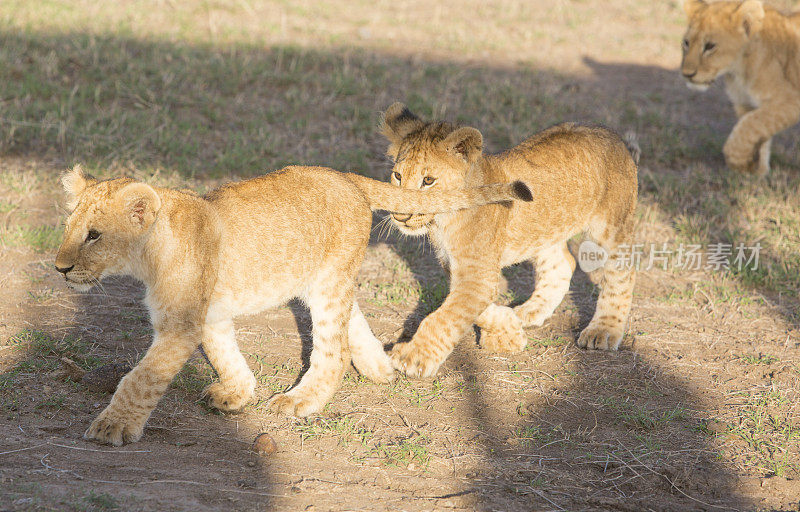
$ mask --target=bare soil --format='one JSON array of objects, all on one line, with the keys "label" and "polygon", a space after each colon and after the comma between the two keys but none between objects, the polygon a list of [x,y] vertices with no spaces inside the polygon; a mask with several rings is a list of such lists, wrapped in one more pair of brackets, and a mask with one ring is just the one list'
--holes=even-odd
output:
[{"label": "bare soil", "polygon": [[[164,68],[181,76],[207,77],[205,64],[221,56],[243,69],[281,58],[294,43],[307,49],[291,58],[303,73],[213,89],[219,105],[205,106],[206,93],[182,89],[176,116],[213,125],[172,160],[150,131],[127,129],[123,121],[157,105],[157,97],[134,99],[110,114],[115,130],[60,139],[46,127],[0,154],[0,481],[0,511],[45,510],[392,510],[800,511],[800,336],[797,299],[798,189],[797,128],[781,135],[775,143],[775,168],[765,180],[741,178],[724,170],[719,150],[735,119],[719,85],[703,96],[686,90],[677,73],[682,17],[676,2],[645,4],[615,0],[602,8],[586,2],[555,2],[544,15],[513,1],[486,8],[494,24],[472,24],[467,14],[439,9],[429,18],[414,1],[396,12],[360,5],[318,18],[299,8],[209,6],[208,16],[165,1],[142,16],[192,48],[188,68]],[[295,383],[305,369],[309,343],[309,314],[299,303],[236,321],[237,336],[259,381],[258,400],[239,414],[224,415],[207,408],[199,393],[215,376],[198,352],[151,415],[142,441],[116,449],[83,441],[82,433],[111,398],[65,377],[62,356],[88,370],[109,363],[136,363],[150,344],[152,331],[142,304],[142,287],[129,279],[111,279],[88,295],[70,293],[52,267],[57,241],[47,238],[64,214],[56,177],[66,165],[82,159],[158,183],[204,190],[250,169],[220,174],[225,148],[242,152],[239,162],[346,164],[352,158],[363,173],[385,179],[384,145],[374,128],[378,112],[396,98],[482,129],[490,150],[500,149],[557,120],[595,121],[638,132],[643,151],[637,238],[642,244],[762,240],[764,275],[655,269],[639,272],[629,332],[619,352],[588,352],[573,345],[594,310],[597,276],[576,272],[569,296],[543,328],[528,329],[529,347],[520,355],[502,356],[480,349],[478,331],[463,339],[433,382],[399,378],[390,386],[367,383],[352,368],[324,413],[304,420],[268,414],[265,400]],[[360,274],[358,298],[376,335],[387,344],[409,337],[419,322],[446,294],[446,277],[426,245],[377,229]],[[100,54],[124,49],[126,56],[102,69],[76,58],[68,80],[116,80],[171,47],[131,20],[133,36],[96,41]],[[233,142],[256,135],[238,121],[268,104],[282,115],[263,120],[279,142],[254,152]],[[79,36],[46,32],[21,35],[3,28],[14,42],[55,58]],[[530,295],[536,274],[528,264],[507,269],[504,302],[515,303]],[[238,37],[231,26],[275,46],[262,51],[209,50],[204,44]],[[277,442],[277,452],[266,456],[250,450],[254,437],[266,431]],[[197,42],[164,20],[175,11],[188,27],[205,26]],[[312,77],[341,72],[349,94]],[[103,17],[94,12],[75,31],[91,33]],[[210,162],[196,173],[190,153],[195,150]],[[60,23],[28,14],[34,26]],[[496,35],[498,44],[472,48],[463,41],[491,42]],[[127,10],[110,16],[116,24],[128,19]],[[118,135],[132,139],[132,146],[115,143]],[[60,78],[33,71],[41,82]],[[78,97],[76,108],[94,109]],[[42,227],[42,233],[17,230]]]}]

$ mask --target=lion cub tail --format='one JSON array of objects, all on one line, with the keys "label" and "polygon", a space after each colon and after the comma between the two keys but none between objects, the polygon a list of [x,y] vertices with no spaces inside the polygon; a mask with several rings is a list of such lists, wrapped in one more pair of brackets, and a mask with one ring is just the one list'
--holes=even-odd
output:
[{"label": "lion cub tail", "polygon": [[623,141],[630,154],[633,159],[635,164],[638,166],[641,155],[641,149],[638,142],[638,137],[636,133],[632,131],[627,131],[623,137]]},{"label": "lion cub tail", "polygon": [[519,200],[528,202],[532,200],[532,193],[526,184],[520,180],[510,183],[485,185],[477,187],[452,190],[435,190],[429,191],[406,189],[351,173],[346,173],[347,177],[360,189],[367,199],[372,210],[383,210],[396,213],[417,214],[432,214],[476,207],[481,205]]}]

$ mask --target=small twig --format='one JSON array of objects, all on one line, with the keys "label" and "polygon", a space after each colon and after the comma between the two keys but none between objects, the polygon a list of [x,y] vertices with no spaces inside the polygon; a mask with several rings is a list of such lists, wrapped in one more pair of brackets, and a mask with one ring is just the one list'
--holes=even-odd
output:
[{"label": "small twig", "polygon": [[559,510],[563,511],[566,510],[545,496],[542,492],[538,490],[532,489],[535,494],[536,494],[545,500],[549,503],[554,506]]},{"label": "small twig", "polygon": [[[102,480],[87,478],[71,470],[55,468],[44,461],[50,454],[46,454],[40,459],[40,463],[48,470],[60,472],[69,474],[80,480],[98,483],[102,483],[120,485],[127,485],[136,486],[152,484],[183,484],[203,486],[208,486],[208,482],[201,482],[185,480],[175,480],[171,479],[155,480],[135,482],[118,481]],[[271,497],[288,497],[287,495],[235,489],[219,488],[214,488],[221,492],[227,492],[257,495]]]},{"label": "small twig", "polygon": [[652,473],[665,479],[678,492],[691,500],[703,505],[715,508],[722,509],[733,510],[739,512],[739,509],[712,504],[705,502],[690,495],[685,492],[676,485],[672,479],[663,474],[658,472],[646,465],[628,448],[618,441],[621,447],[625,449],[642,467]]},{"label": "small twig", "polygon": [[43,456],[40,460],[40,462],[46,469],[59,472],[71,474],[71,475],[80,480],[85,479],[81,475],[71,470],[55,468],[56,467],[51,466],[45,462],[45,458],[49,457],[49,453]]},{"label": "small twig", "polygon": [[44,444],[39,444],[41,445],[37,445],[24,448],[18,449],[2,452],[0,452],[0,455],[5,455],[18,452],[34,449],[44,446],[46,445]]},{"label": "small twig", "polygon": [[107,453],[151,453],[151,450],[106,450],[96,449],[77,447],[48,442],[47,444],[53,446],[69,449],[85,451]]}]

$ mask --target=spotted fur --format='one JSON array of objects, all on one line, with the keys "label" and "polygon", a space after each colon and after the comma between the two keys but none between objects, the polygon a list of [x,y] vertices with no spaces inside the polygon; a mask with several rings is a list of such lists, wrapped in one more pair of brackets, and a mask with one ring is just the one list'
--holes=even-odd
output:
[{"label": "spotted fur", "polygon": [[[393,215],[394,224],[407,235],[428,235],[450,275],[450,292],[441,306],[422,321],[411,342],[397,344],[391,353],[395,367],[411,376],[432,377],[462,336],[476,323],[481,329],[480,340],[483,347],[500,352],[518,352],[526,346],[523,326],[542,325],[552,314],[568,290],[575,263],[565,244],[576,233],[585,232],[609,253],[595,315],[576,341],[579,346],[593,349],[616,350],[622,340],[631,305],[634,277],[631,268],[624,264],[621,246],[631,243],[637,194],[637,165],[625,142],[607,129],[566,123],[546,130],[498,155],[483,155],[481,133],[473,127],[457,127],[445,122],[427,123],[408,113],[405,106],[397,102],[386,110],[381,128],[389,141],[388,154],[395,161],[391,181],[399,187],[411,189],[445,190],[518,180],[524,181],[533,192],[532,202],[482,206],[476,209],[442,214]],[[536,268],[536,287],[530,299],[514,309],[495,305],[502,267],[530,260]]]},{"label": "spotted fur", "polygon": [[709,2],[702,0],[686,0],[684,6],[689,19],[688,27],[683,40],[682,73],[691,89],[706,90],[711,82],[720,77],[724,78],[726,91],[733,105],[738,120],[723,147],[723,152],[727,165],[734,170],[757,174],[768,173],[772,136],[800,121],[800,13],[785,15],[757,0]]},{"label": "spotted fur", "polygon": [[220,379],[205,390],[211,406],[227,412],[242,408],[252,397],[257,383],[236,343],[233,317],[256,313],[298,296],[308,304],[313,322],[313,347],[310,368],[296,387],[271,399],[272,410],[304,417],[320,410],[334,393],[350,360],[361,373],[374,381],[387,382],[395,375],[381,342],[371,332],[354,299],[355,280],[369,240],[372,209],[435,212],[516,199],[520,185],[501,185],[433,193],[401,191],[391,185],[323,168],[291,167],[260,177],[223,186],[205,196],[155,187],[126,178],[97,181],[76,168],[63,176],[68,208],[73,210],[67,219],[64,238],[55,262],[70,286],[85,292],[107,275],[131,275],[146,285],[145,299],[154,328],[154,342],[137,366],[122,379],[108,407],[92,422],[84,437],[116,445],[140,440],[145,423],[170,382],[200,344]]}]

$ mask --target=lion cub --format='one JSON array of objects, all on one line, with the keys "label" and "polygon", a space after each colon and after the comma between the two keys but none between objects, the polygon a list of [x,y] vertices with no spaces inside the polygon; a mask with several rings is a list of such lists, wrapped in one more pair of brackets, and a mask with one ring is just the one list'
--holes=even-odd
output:
[{"label": "lion cub", "polygon": [[689,19],[688,27],[682,43],[683,53],[681,72],[691,88],[705,90],[716,77],[724,76],[726,91],[734,107],[738,120],[723,147],[723,152],[727,165],[734,170],[759,174],[768,173],[772,137],[777,133],[797,123],[800,118],[800,13],[788,16],[762,4],[759,0],[708,3],[703,0],[686,0],[684,7]]},{"label": "lion cub", "polygon": [[[483,206],[473,210],[439,214],[392,214],[393,221],[401,232],[411,235],[428,235],[440,260],[450,271],[450,292],[441,307],[424,319],[411,342],[396,345],[391,353],[395,367],[411,376],[432,376],[474,322],[481,328],[480,342],[484,348],[502,352],[518,352],[527,345],[523,326],[540,325],[550,317],[566,293],[576,264],[565,243],[574,235],[585,230],[608,254],[595,315],[576,341],[580,347],[616,350],[621,342],[631,305],[634,276],[618,248],[631,243],[637,194],[637,164],[621,138],[604,128],[564,124],[553,127],[498,155],[483,155],[481,132],[471,127],[458,128],[446,122],[425,123],[400,103],[395,103],[383,114],[382,131],[389,141],[388,154],[395,162],[390,183],[407,189],[446,190],[524,179],[534,193],[533,202]],[[514,309],[495,304],[502,267],[529,260],[536,266],[536,287],[530,299]]]},{"label": "lion cub", "polygon": [[205,390],[212,406],[228,412],[243,407],[253,395],[256,381],[236,343],[233,316],[260,312],[298,296],[309,305],[313,322],[313,345],[310,368],[295,388],[272,399],[271,407],[280,412],[303,416],[319,411],[332,396],[350,359],[362,374],[381,383],[392,379],[394,370],[378,339],[374,337],[354,300],[355,279],[368,243],[373,208],[398,212],[439,212],[531,196],[523,183],[430,193],[399,193],[395,187],[363,177],[315,167],[290,167],[260,177],[223,186],[202,197],[189,193],[154,187],[126,178],[97,181],[76,168],[62,176],[70,212],[55,264],[71,287],[85,292],[107,275],[131,275],[146,284],[145,300],[155,331],[153,343],[138,365],[122,379],[108,407],[94,420],[84,437],[116,445],[139,440],[147,419],[173,378],[200,344],[220,379]]}]

